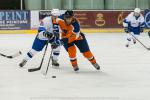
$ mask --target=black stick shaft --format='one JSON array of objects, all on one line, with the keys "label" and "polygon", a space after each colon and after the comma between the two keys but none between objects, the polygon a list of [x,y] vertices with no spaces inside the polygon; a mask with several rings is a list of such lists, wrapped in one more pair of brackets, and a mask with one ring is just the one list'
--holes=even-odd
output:
[{"label": "black stick shaft", "polygon": [[28,72],[32,72],[40,70],[42,66],[45,56],[48,46],[48,44],[47,42],[45,49],[41,62],[39,67],[38,68],[34,68],[28,69]]},{"label": "black stick shaft", "polygon": [[132,34],[130,33],[132,36],[133,37],[146,49],[148,50],[150,49],[143,44],[143,43]]},{"label": "black stick shaft", "polygon": [[47,74],[49,67],[50,62],[52,57],[53,50],[52,48],[51,53],[48,61],[48,65],[47,66],[45,75],[47,75]]}]

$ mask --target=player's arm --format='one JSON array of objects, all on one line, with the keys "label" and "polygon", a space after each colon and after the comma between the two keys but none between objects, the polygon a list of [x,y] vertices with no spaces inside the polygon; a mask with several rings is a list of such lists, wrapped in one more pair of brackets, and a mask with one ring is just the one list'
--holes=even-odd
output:
[{"label": "player's arm", "polygon": [[67,33],[66,37],[68,38],[73,37],[78,38],[80,33],[80,26],[78,22],[76,21],[72,23],[73,30],[69,30]]},{"label": "player's arm", "polygon": [[38,37],[41,38],[45,37],[51,39],[53,37],[53,33],[48,31],[47,28],[48,27],[50,23],[49,24],[50,20],[48,17],[44,18],[40,23],[40,25],[38,29]]},{"label": "player's arm", "polygon": [[130,14],[123,20],[123,23],[124,31],[127,33],[131,32],[129,30],[129,27],[128,27],[130,23]]},{"label": "player's arm", "polygon": [[67,33],[67,28],[63,19],[59,18],[58,19],[57,17],[56,22],[59,26],[61,30],[63,33]]}]

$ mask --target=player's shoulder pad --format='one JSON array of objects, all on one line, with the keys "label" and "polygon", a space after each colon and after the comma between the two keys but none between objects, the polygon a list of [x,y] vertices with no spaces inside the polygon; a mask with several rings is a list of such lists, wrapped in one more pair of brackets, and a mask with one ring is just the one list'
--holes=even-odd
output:
[{"label": "player's shoulder pad", "polygon": [[43,22],[47,22],[52,20],[51,16],[49,16],[45,17],[42,21]]},{"label": "player's shoulder pad", "polygon": [[59,18],[63,20],[64,20],[64,14],[63,14],[58,17]]},{"label": "player's shoulder pad", "polygon": [[59,22],[63,22],[65,21],[60,18],[57,18],[56,21],[57,24],[61,23]]},{"label": "player's shoulder pad", "polygon": [[73,32],[74,31],[76,33],[80,32],[80,26],[79,21],[75,18],[74,17],[72,24],[72,25],[74,28]]},{"label": "player's shoulder pad", "polygon": [[140,17],[143,18],[144,18],[143,14],[140,14]]},{"label": "player's shoulder pad", "polygon": [[134,12],[130,12],[132,13],[128,13],[130,14],[127,16],[132,17],[134,16]]}]

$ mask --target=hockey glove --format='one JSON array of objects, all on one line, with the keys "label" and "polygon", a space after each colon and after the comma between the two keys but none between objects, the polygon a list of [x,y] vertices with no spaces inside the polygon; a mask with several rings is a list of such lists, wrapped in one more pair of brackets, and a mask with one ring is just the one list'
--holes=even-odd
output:
[{"label": "hockey glove", "polygon": [[59,36],[59,32],[53,31],[54,36],[57,38],[59,38],[60,34]]},{"label": "hockey glove", "polygon": [[43,31],[43,36],[44,36],[49,39],[52,39],[54,37],[53,33],[51,33],[47,31],[45,31],[44,33]]},{"label": "hockey glove", "polygon": [[129,33],[130,32],[128,27],[124,27],[124,31],[127,33]]}]

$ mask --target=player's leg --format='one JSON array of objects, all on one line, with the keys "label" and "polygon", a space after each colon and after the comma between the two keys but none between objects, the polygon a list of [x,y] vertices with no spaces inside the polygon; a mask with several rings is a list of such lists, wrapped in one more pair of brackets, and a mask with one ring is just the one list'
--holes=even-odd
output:
[{"label": "player's leg", "polygon": [[69,46],[68,47],[68,52],[70,59],[70,61],[74,69],[74,71],[78,71],[79,70],[77,62],[76,53],[76,49],[75,45],[71,45]]},{"label": "player's leg", "polygon": [[84,35],[84,34],[82,34],[83,36],[82,37],[84,38],[75,42],[76,46],[78,47],[80,51],[83,55],[85,57],[89,60],[94,67],[98,70],[100,69],[100,67],[96,61],[95,57],[94,56],[90,50],[89,47],[88,43]]},{"label": "player's leg", "polygon": [[24,57],[22,61],[19,65],[21,67],[23,67],[26,63],[28,61],[31,59],[33,59],[31,58],[39,52],[42,51],[42,50],[44,47],[47,41],[48,40],[41,40],[37,38],[36,37],[33,43],[32,48],[28,53],[27,51],[27,53],[25,57]]},{"label": "player's leg", "polygon": [[[133,28],[133,29],[131,34],[134,35],[138,40],[138,38],[140,34],[140,27],[137,27]],[[133,37],[132,36],[133,43],[136,44],[136,39]]]},{"label": "player's leg", "polygon": [[74,44],[74,42],[70,43],[68,43],[68,39],[62,39],[63,43],[63,45],[65,49],[68,53],[70,60],[71,63],[74,69],[74,71],[78,71],[79,70],[77,62],[76,53],[76,48]]},{"label": "player's leg", "polygon": [[132,39],[132,37],[128,32],[127,35],[126,42],[125,46],[128,47],[129,47],[130,43]]},{"label": "player's leg", "polygon": [[52,58],[52,64],[53,66],[58,67],[59,66],[58,59],[60,52],[61,46],[57,46],[59,47],[53,49]]}]

